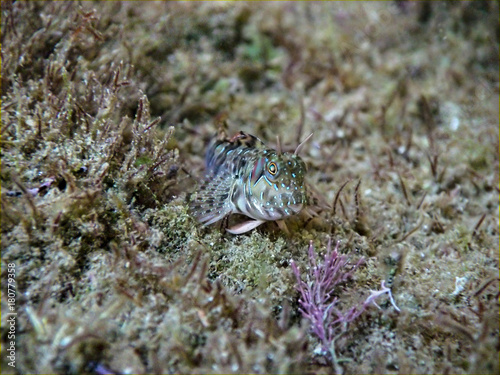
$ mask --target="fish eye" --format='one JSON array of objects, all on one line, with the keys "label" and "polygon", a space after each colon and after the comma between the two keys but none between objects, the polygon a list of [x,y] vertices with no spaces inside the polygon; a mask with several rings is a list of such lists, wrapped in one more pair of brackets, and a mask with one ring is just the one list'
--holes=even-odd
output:
[{"label": "fish eye", "polygon": [[267,169],[270,174],[274,176],[277,173],[278,169],[278,168],[275,162],[271,162],[269,163],[268,164]]}]

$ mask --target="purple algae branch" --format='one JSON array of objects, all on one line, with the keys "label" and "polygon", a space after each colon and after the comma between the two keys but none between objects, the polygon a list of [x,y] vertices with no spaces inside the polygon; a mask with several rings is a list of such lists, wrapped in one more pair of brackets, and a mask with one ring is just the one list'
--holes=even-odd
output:
[{"label": "purple algae branch", "polygon": [[334,343],[336,339],[347,330],[347,325],[359,316],[372,304],[381,309],[375,300],[387,293],[391,303],[398,312],[400,311],[395,302],[390,288],[386,287],[385,281],[381,281],[381,290],[370,290],[370,294],[365,301],[345,311],[341,311],[337,306],[339,299],[334,294],[337,286],[351,277],[356,269],[363,263],[364,257],[355,264],[351,264],[348,256],[338,253],[340,241],[337,241],[335,248],[331,251],[331,239],[329,239],[326,253],[322,262],[317,262],[317,256],[311,240],[308,249],[309,266],[304,281],[301,277],[301,273],[295,262],[291,259],[291,267],[297,281],[296,288],[300,292],[299,309],[303,316],[311,322],[311,330],[321,343],[322,354],[330,353],[332,362],[336,362]]}]

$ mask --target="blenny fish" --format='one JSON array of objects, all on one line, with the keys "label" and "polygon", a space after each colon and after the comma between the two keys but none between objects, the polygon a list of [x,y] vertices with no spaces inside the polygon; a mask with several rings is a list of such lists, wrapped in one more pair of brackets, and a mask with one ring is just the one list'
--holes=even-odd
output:
[{"label": "blenny fish", "polygon": [[223,137],[214,138],[207,150],[205,160],[206,178],[192,206],[192,210],[198,221],[205,225],[213,224],[231,214],[242,214],[252,219],[225,230],[233,234],[240,234],[251,230],[267,221],[278,221],[300,212],[307,203],[307,195],[305,182],[306,166],[304,162],[298,155],[303,144],[310,138],[312,134],[298,146],[293,154],[274,150],[266,147],[264,143],[257,137],[241,131],[230,139]]}]

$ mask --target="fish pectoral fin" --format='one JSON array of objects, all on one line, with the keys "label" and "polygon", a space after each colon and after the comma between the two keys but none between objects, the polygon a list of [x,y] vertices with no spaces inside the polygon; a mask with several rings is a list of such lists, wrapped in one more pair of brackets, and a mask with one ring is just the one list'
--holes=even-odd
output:
[{"label": "fish pectoral fin", "polygon": [[221,174],[206,180],[203,184],[190,208],[193,214],[197,219],[201,223],[205,226],[214,223],[229,214],[233,211],[233,206],[229,198],[232,182],[231,176],[225,172]]},{"label": "fish pectoral fin", "polygon": [[309,213],[314,213],[314,216],[317,216],[317,212],[325,210],[331,210],[332,208],[328,202],[323,194],[321,193],[311,184],[306,183],[307,198],[308,204],[311,208],[315,208],[309,210]]},{"label": "fish pectoral fin", "polygon": [[250,220],[236,225],[230,228],[226,228],[226,231],[232,234],[242,234],[247,232],[259,226],[265,222],[264,220]]},{"label": "fish pectoral fin", "polygon": [[279,228],[288,235],[290,235],[290,233],[286,224],[284,220],[277,220],[276,222]]}]

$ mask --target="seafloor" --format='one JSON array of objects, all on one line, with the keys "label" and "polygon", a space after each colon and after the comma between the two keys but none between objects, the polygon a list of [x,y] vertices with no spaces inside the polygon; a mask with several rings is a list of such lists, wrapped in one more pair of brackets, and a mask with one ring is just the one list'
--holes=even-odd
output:
[{"label": "seafloor", "polygon": [[[1,54],[2,345],[1,372],[54,374],[225,373],[308,373],[499,374],[499,1],[440,2],[182,2],[67,2],[1,1]],[[238,237],[224,232],[224,225],[200,226],[190,214],[189,203],[203,176],[203,157],[210,138],[222,127],[231,135],[243,129],[275,148],[278,135],[284,151],[292,150],[310,133],[315,133],[300,155],[307,164],[313,217],[303,214],[286,220],[287,233],[271,222]],[[365,259],[352,277],[337,284],[330,297],[340,312],[361,303],[385,281],[400,312],[382,295],[351,323],[329,325],[334,335],[324,351],[308,319],[303,318],[291,260],[302,270],[303,280],[314,286],[313,268],[308,268],[308,246],[311,239],[317,252],[324,255],[328,240],[340,241],[340,252],[355,262]]]}]

